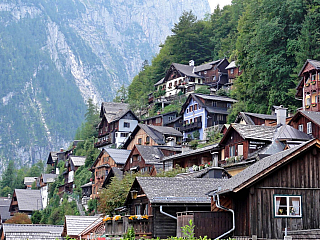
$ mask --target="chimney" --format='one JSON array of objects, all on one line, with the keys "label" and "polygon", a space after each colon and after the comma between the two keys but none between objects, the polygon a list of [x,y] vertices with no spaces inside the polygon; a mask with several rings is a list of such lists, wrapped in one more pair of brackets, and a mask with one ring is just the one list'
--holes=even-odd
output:
[{"label": "chimney", "polygon": [[11,198],[11,194],[8,194],[8,198],[10,199]]},{"label": "chimney", "polygon": [[194,60],[190,60],[189,62],[189,66],[193,66],[194,68]]},{"label": "chimney", "polygon": [[286,120],[287,108],[284,108],[283,105],[279,105],[281,106],[274,106],[276,115],[277,117],[277,126],[286,125]]}]

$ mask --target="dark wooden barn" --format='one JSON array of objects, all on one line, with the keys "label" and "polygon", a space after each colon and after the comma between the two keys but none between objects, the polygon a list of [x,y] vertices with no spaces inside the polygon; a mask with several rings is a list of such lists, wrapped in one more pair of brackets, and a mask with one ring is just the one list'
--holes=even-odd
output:
[{"label": "dark wooden barn", "polygon": [[259,238],[274,239],[283,239],[285,228],[289,231],[293,231],[298,232],[303,230],[318,229],[320,225],[320,181],[319,177],[320,171],[320,140],[314,139],[292,148],[262,159],[226,181],[211,194],[216,201],[212,201],[212,210],[217,211],[218,196],[219,196],[220,204],[235,211],[235,225],[234,236],[251,236],[255,235]]}]

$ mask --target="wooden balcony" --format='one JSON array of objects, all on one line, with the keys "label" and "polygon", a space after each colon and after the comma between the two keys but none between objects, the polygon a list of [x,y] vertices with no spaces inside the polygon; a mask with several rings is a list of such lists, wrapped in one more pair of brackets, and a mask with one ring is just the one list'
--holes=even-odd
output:
[{"label": "wooden balcony", "polygon": [[202,122],[194,122],[188,125],[185,125],[180,128],[180,131],[192,131],[197,129],[201,129],[202,127]]},{"label": "wooden balcony", "polygon": [[98,138],[96,142],[95,140],[94,147],[97,148],[101,147],[111,144],[111,142],[109,138],[109,135],[108,135],[104,138],[106,139]]},{"label": "wooden balcony", "polygon": [[129,229],[132,227],[134,228],[135,234],[137,238],[143,237],[146,238],[152,238],[153,217],[153,216],[149,215],[147,220],[136,220],[132,221],[127,218],[130,216],[123,216],[121,221],[111,221],[105,222],[105,235],[108,237],[123,236],[127,231]]}]

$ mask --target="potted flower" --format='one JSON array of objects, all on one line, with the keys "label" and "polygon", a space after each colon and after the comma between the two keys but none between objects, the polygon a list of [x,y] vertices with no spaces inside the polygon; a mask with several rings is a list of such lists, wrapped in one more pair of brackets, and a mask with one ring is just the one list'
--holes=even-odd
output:
[{"label": "potted flower", "polygon": [[204,165],[202,163],[199,167],[199,171],[200,170],[204,169]]},{"label": "potted flower", "polygon": [[307,83],[306,82],[305,87],[307,87],[311,84],[309,83]]},{"label": "potted flower", "polygon": [[310,108],[310,105],[305,105],[305,108],[308,109]]},{"label": "potted flower", "polygon": [[136,215],[132,215],[128,217],[128,219],[129,223],[131,223],[137,220],[137,216]]},{"label": "potted flower", "polygon": [[103,218],[103,221],[107,223],[111,223],[112,221],[112,217],[106,216]]},{"label": "potted flower", "polygon": [[310,84],[315,85],[316,81],[314,80],[310,82],[312,83]]},{"label": "potted flower", "polygon": [[142,215],[144,216],[140,216],[142,217],[142,221],[147,222],[148,220],[148,215]]},{"label": "potted flower", "polygon": [[121,216],[119,215],[117,215],[113,217],[113,220],[117,222],[122,222],[123,221]]},{"label": "potted flower", "polygon": [[315,107],[317,104],[318,103],[312,103],[312,107]]}]

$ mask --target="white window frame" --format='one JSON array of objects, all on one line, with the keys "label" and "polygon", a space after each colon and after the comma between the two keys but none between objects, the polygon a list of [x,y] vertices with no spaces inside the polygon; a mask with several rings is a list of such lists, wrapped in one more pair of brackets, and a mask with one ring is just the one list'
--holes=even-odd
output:
[{"label": "white window frame", "polygon": [[302,132],[303,132],[303,124],[299,124],[301,125],[298,125],[298,130]]},{"label": "white window frame", "polygon": [[[274,216],[276,217],[280,217],[301,218],[302,216],[302,200],[300,195],[274,195]],[[299,204],[298,206],[290,205],[290,198],[299,199]],[[282,203],[279,200],[279,198],[286,198],[286,205],[279,205]],[[279,214],[279,210],[282,209],[286,209],[287,214]],[[293,214],[298,211],[297,210],[299,211],[299,214]]]},{"label": "white window frame", "polygon": [[124,122],[123,125],[124,128],[130,128],[130,122]]},{"label": "white window frame", "polygon": [[307,134],[312,134],[312,122],[308,122],[307,125]]}]

